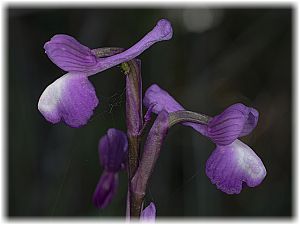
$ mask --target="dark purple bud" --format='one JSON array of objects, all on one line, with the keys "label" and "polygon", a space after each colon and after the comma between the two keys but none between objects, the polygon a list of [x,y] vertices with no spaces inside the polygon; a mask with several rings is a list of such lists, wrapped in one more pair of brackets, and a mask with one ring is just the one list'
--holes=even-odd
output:
[{"label": "dark purple bud", "polygon": [[96,95],[95,90],[93,86],[88,79],[84,74],[76,73],[68,73],[58,79],[47,87],[42,94],[39,100],[38,105],[38,109],[47,120],[52,123],[57,123],[62,120],[67,124],[72,127],[79,127],[86,124],[92,115],[95,108],[98,104],[98,99]]},{"label": "dark purple bud", "polygon": [[69,72],[83,72],[85,73],[91,70],[97,63],[97,57],[92,52],[89,48],[81,44],[74,38],[68,35],[59,34],[52,37],[50,41],[47,42],[44,46],[45,52],[48,56],[52,62],[62,69]]},{"label": "dark purple bud", "polygon": [[212,118],[208,123],[207,135],[212,141],[218,145],[226,145],[230,144],[239,137],[244,136],[248,134],[256,127],[258,119],[258,113],[255,109],[247,107],[240,103],[232,105],[226,109],[220,114]]},{"label": "dark purple bud", "polygon": [[156,218],[156,208],[154,203],[152,201],[142,212],[140,217],[140,221],[143,222],[149,222],[154,223]]},{"label": "dark purple bud", "polygon": [[98,208],[105,208],[111,201],[116,192],[118,185],[118,173],[110,172],[104,170],[98,183],[95,191],[93,195],[93,204]]},{"label": "dark purple bud", "polygon": [[126,134],[122,131],[113,128],[109,128],[111,129],[108,129],[107,134],[102,137],[99,142],[99,153],[100,161],[102,165],[105,169],[106,170],[110,172],[117,172],[121,170],[123,166],[121,165],[125,163],[126,163],[128,150],[128,143]]},{"label": "dark purple bud", "polygon": [[206,163],[206,174],[210,179],[212,183],[216,185],[218,189],[228,194],[239,194],[241,191],[243,186],[242,183],[244,182],[250,187],[254,187],[260,184],[266,175],[266,170],[261,160],[249,146],[238,140],[236,140],[229,145],[225,146],[217,146],[209,158]]}]

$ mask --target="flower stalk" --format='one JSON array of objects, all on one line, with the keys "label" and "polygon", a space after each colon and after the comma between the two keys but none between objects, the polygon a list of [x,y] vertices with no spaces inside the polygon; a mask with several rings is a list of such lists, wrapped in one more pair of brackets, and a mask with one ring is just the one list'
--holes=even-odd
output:
[{"label": "flower stalk", "polygon": [[144,146],[143,153],[139,165],[135,174],[132,179],[131,186],[133,194],[133,199],[136,203],[135,208],[136,212],[141,212],[142,203],[144,199],[145,194],[147,185],[148,185],[148,181],[151,175],[158,157],[164,140],[166,136],[169,127],[168,114],[165,110],[159,113],[150,130]]},{"label": "flower stalk", "polygon": [[142,107],[142,88],[141,69],[140,71],[141,63],[139,59],[135,59],[130,61],[122,64],[126,64],[124,72],[126,76],[126,117],[127,133],[129,144],[129,168],[128,166],[129,174],[129,178],[131,179],[138,165],[138,158],[139,154],[140,142],[139,133],[143,126]]},{"label": "flower stalk", "polygon": [[143,126],[142,107],[142,88],[141,67],[141,63],[139,59],[134,59],[122,64],[123,70],[126,76],[126,114],[127,134],[129,146],[128,165],[128,179],[130,212],[129,213],[130,217],[139,217],[140,213],[140,205],[143,203],[138,201],[140,198],[136,196],[132,189],[131,180],[138,166],[138,161],[140,149],[140,132]]}]

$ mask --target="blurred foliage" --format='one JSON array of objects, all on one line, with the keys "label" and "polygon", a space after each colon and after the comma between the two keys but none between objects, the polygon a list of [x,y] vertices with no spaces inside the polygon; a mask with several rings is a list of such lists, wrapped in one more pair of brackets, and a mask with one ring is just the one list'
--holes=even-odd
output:
[{"label": "blurred foliage", "polygon": [[119,68],[113,68],[91,78],[91,82],[95,85],[100,104],[90,122],[80,129],[72,129],[63,124],[52,125],[43,118],[37,109],[37,102],[43,90],[52,82],[65,73],[50,61],[44,53],[43,46],[53,35],[60,33],[72,35],[82,43],[92,48],[113,46],[128,48],[150,30],[160,18],[168,18],[173,25],[174,33],[172,40],[157,44],[141,55],[144,91],[153,83],[157,83],[172,95],[189,110],[215,115],[233,103],[241,102],[259,110],[260,116],[257,128],[248,136],[241,139],[256,151],[263,161],[268,173],[266,178],[259,187],[244,189],[240,195],[227,195],[216,189],[205,175],[205,162],[214,147],[213,143],[187,127],[177,126],[171,129],[164,144],[162,152],[154,171],[145,202],[155,201],[158,217],[225,217],[229,216],[250,217],[293,216],[293,210],[292,109],[292,57],[293,8],[270,8],[179,8],[102,8],[98,6],[86,8],[25,8],[13,6],[7,8],[8,96],[8,176],[7,215],[13,217],[91,216],[97,219],[102,216],[106,218],[124,216],[127,189],[126,174],[122,172],[118,192],[112,203],[105,210],[98,210],[92,204],[91,198],[102,170],[99,164],[97,148],[99,138],[111,127],[125,130],[124,84],[125,80]]}]

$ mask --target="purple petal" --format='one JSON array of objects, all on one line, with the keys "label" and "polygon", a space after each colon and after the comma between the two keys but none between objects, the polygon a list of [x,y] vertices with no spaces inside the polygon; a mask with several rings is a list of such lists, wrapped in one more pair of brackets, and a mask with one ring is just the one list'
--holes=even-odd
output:
[{"label": "purple petal", "polygon": [[266,170],[261,160],[249,146],[238,140],[235,140],[232,144],[225,146],[217,146],[216,148],[209,158],[206,163],[206,174],[210,179],[213,184],[216,184],[217,188],[224,192],[228,194],[239,194],[242,189],[242,183],[245,182],[249,187],[253,187],[259,185],[266,176]]},{"label": "purple petal", "polygon": [[[143,104],[148,108],[152,107],[152,112],[156,113],[157,114],[160,112],[164,110],[168,112],[168,113],[175,112],[181,110],[185,110],[170,94],[161,88],[156,84],[153,84],[146,90],[145,95],[143,100]],[[199,132],[203,135],[206,135],[207,131],[207,126],[205,125],[188,122],[186,122],[181,124],[192,127],[194,129],[198,132]]]},{"label": "purple petal", "polygon": [[143,100],[143,104],[148,108],[152,105],[152,111],[157,114],[163,110],[167,111],[169,113],[181,110],[185,110],[184,109],[177,101],[175,101],[173,97],[169,95],[169,93],[162,89],[156,84],[153,84],[146,90],[145,95]]},{"label": "purple petal", "polygon": [[151,223],[155,222],[156,216],[156,209],[155,204],[151,202],[142,212],[140,218],[141,222],[153,222]]},{"label": "purple petal", "polygon": [[99,142],[99,151],[100,161],[104,168],[108,171],[113,172],[117,172],[122,169],[122,164],[126,163],[127,158],[128,147],[128,143],[126,134],[122,131],[112,128],[110,128],[107,132],[107,134],[102,137]]},{"label": "purple petal", "polygon": [[111,201],[116,192],[118,185],[118,173],[116,173],[104,171],[98,183],[95,191],[93,195],[93,201],[94,205],[98,208],[105,208]]},{"label": "purple petal", "polygon": [[226,109],[220,114],[212,118],[208,123],[207,136],[211,138],[213,142],[219,145],[228,145],[239,137],[249,134],[255,127],[257,123],[258,119],[258,112],[254,109],[246,106],[240,103],[232,105]]},{"label": "purple petal", "polygon": [[59,34],[52,37],[50,41],[47,42],[44,46],[45,51],[48,56],[52,62],[62,69],[69,72],[82,72],[87,73],[94,70],[97,63],[97,58],[92,52],[89,48],[81,44],[74,38],[70,36],[62,34]]},{"label": "purple petal", "polygon": [[47,120],[52,123],[57,123],[62,120],[67,124],[72,127],[79,127],[86,124],[92,115],[95,108],[98,104],[98,100],[93,86],[89,81],[87,77],[83,74],[74,74],[68,73],[58,79],[47,87],[42,94],[39,100],[38,105],[39,110],[45,118]]}]

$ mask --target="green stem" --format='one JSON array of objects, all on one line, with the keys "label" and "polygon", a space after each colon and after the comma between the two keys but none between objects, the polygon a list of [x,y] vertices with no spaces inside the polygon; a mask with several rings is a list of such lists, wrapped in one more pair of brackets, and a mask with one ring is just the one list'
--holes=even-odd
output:
[{"label": "green stem", "polygon": [[206,125],[211,117],[208,116],[203,114],[197,113],[191,111],[181,110],[182,111],[178,111],[170,113],[169,114],[169,126],[171,127],[176,124],[178,123],[185,122],[189,122],[198,123]]}]

